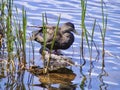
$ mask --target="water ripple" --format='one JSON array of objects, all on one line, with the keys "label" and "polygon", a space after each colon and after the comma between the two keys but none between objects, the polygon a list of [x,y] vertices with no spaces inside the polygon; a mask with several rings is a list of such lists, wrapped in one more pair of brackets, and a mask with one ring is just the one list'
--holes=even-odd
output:
[{"label": "water ripple", "polygon": [[[22,1],[15,0],[16,7],[17,5],[18,7],[18,12],[20,13],[22,12],[21,7],[24,6],[27,11],[28,19],[28,25],[41,25],[42,23],[42,13],[47,13],[48,21],[50,24],[54,24],[56,25],[58,18],[58,17],[61,13],[61,23],[63,23],[67,21],[70,21],[74,23],[76,28],[79,33],[81,33],[80,22],[81,24],[81,11],[80,0],[57,0],[31,0],[33,1],[27,0],[20,0]],[[119,10],[120,5],[120,1],[118,0],[104,0],[104,2],[106,5],[105,13],[109,14],[108,15],[108,24],[107,28],[105,45],[106,51],[110,51],[112,54],[110,58],[110,55],[108,59],[106,56],[106,62],[107,66],[106,68],[109,72],[114,70],[118,75],[117,71],[119,70],[120,64],[119,66],[120,61],[114,57],[116,56],[115,55],[119,56],[120,54],[120,44],[119,46],[120,38],[120,32],[119,28],[120,22],[120,8]],[[85,22],[87,30],[91,33],[92,28],[95,18],[97,22],[97,24],[95,29],[94,38],[95,38],[94,40],[97,44],[100,50],[102,50],[102,43],[100,30],[99,26],[102,26],[102,20],[101,5],[100,1],[96,0],[88,0],[87,5],[88,3],[87,7],[86,22]],[[80,58],[80,44],[81,36],[75,35],[76,38],[72,48],[62,52],[66,55],[72,58],[76,61],[78,62]],[[120,78],[115,75],[111,73],[109,77],[108,75],[108,80],[105,80],[105,84],[106,83],[110,85],[114,85],[116,86],[120,84],[119,79],[120,81]],[[101,69],[101,64],[102,60],[101,60],[97,62],[98,66],[96,65],[96,69]],[[89,69],[89,64],[88,66],[89,60],[90,58],[85,57],[87,58],[87,65],[85,65],[85,69]],[[38,52],[39,52],[39,44],[37,44],[36,47],[35,51]],[[93,72],[92,75],[97,76],[98,74],[97,72]],[[30,30],[26,32],[29,33],[35,29],[30,29]],[[88,50],[84,53],[87,55],[88,54]],[[89,48],[87,46],[83,46],[87,49]],[[118,79],[114,80],[114,78],[115,77]],[[95,51],[95,49],[93,46],[93,50]],[[36,53],[34,53],[38,55],[40,54]],[[87,70],[84,71],[87,73]],[[109,78],[112,77],[113,79]],[[29,46],[26,47],[29,48]],[[97,88],[92,88],[95,89]],[[110,90],[112,90],[111,88]],[[94,54],[95,56],[95,53]]]}]

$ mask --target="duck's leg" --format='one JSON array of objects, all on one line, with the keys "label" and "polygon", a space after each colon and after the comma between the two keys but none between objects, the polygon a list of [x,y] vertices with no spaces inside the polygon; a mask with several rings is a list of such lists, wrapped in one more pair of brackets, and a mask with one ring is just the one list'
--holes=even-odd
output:
[{"label": "duck's leg", "polygon": [[61,51],[56,49],[54,52],[54,54],[58,55],[62,55]]}]

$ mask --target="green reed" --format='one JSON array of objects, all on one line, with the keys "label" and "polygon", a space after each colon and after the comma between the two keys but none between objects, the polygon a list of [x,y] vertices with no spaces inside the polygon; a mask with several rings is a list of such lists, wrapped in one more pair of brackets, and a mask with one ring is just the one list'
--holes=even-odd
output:
[{"label": "green reed", "polygon": [[[97,47],[98,47],[94,41],[94,34],[97,24],[95,23],[99,23],[95,20],[97,19],[94,19],[91,31],[91,33],[87,30],[85,22],[86,20],[87,4],[87,0],[81,0],[81,11],[82,9],[81,16],[81,26],[82,30],[81,39],[81,43],[80,50],[82,58],[84,62],[83,61],[82,66],[84,66],[86,62],[85,57],[84,45],[87,44],[89,55],[90,61],[90,65],[89,76],[91,76],[91,74],[93,67],[93,60],[92,62],[93,54],[93,47],[97,48],[96,49],[97,54],[96,59],[99,59],[99,51]],[[104,4],[103,0],[101,0],[101,10],[102,16],[101,14],[102,18],[102,26],[99,25],[102,41],[102,68],[105,67],[104,59],[105,55],[105,39],[107,27],[107,15],[106,15],[104,7],[105,7],[105,2]],[[83,81],[82,81],[80,86],[81,88],[82,89],[84,85]],[[85,78],[84,83],[86,80]],[[94,53],[96,54],[95,51]],[[81,68],[83,67],[79,67]],[[81,73],[81,69],[80,70]]]},{"label": "green reed", "polygon": [[56,37],[57,33],[59,29],[59,26],[61,15],[58,17],[58,20],[54,34],[53,41],[52,39],[51,51],[53,49]]},{"label": "green reed", "polygon": [[[43,41],[44,39],[43,46],[43,50],[47,49],[46,48],[46,36],[47,30],[45,21],[45,17],[46,13],[45,16],[43,13],[42,15],[42,23],[43,29],[42,27],[43,31],[42,30],[43,34]],[[46,67],[46,60],[44,60],[44,67]],[[43,52],[42,53],[43,59],[45,59],[44,56],[45,56]],[[47,16],[46,19],[47,20]],[[46,22],[47,22],[48,21],[46,21]]]},{"label": "green reed", "polygon": [[82,30],[81,41],[81,46],[80,50],[81,48],[80,52],[81,50],[81,55],[84,60],[83,66],[84,65],[86,61],[85,60],[84,55],[85,57],[84,53],[85,55],[84,50],[84,42],[85,40],[88,48],[88,49],[90,57],[90,61],[92,58],[92,47],[95,46],[97,51],[96,43],[95,45],[93,38],[94,40],[94,33],[96,24],[96,20],[94,20],[92,28],[91,33],[87,30],[85,22],[86,18],[87,6],[87,0],[81,0],[81,7],[82,11],[81,16],[81,26]]},{"label": "green reed", "polygon": [[2,28],[5,28],[4,23],[3,19],[4,21],[4,17],[5,13],[4,12],[6,3],[2,0],[0,4],[0,13],[1,11],[0,16],[0,23],[2,26]]},{"label": "green reed", "polygon": [[[46,14],[42,14],[42,19],[43,33],[44,42],[43,46],[43,50],[47,49],[46,48],[47,41],[46,40],[47,34],[47,30],[46,26],[48,23],[47,18],[47,14],[45,13]],[[51,57],[51,53],[53,49],[55,42],[56,36],[59,29],[59,26],[61,14],[58,18],[58,21],[54,32],[53,39],[51,43],[50,53],[50,57]],[[49,68],[50,58],[49,59],[46,63],[48,64],[45,64],[45,59],[44,62],[44,67],[46,67],[48,69]],[[44,53],[42,53],[43,57],[44,60]],[[47,72],[47,71],[46,70],[46,72]]]},{"label": "green reed", "polygon": [[12,56],[13,50],[14,39],[13,32],[12,19],[12,14],[13,4],[13,0],[7,0],[7,8],[6,21],[6,32],[5,30],[6,37],[7,47],[8,57],[8,61],[12,59],[13,55]]},{"label": "green reed", "polygon": [[[8,71],[14,71],[15,69],[14,62],[13,61],[13,57],[14,57],[13,53],[14,47],[13,49],[14,41],[13,31],[12,22],[12,17],[13,13],[12,15],[13,5],[13,0],[8,0],[6,1],[2,0],[0,9],[1,13],[0,22],[2,28],[1,32],[2,32],[6,40],[5,44],[6,46],[7,53],[8,57],[7,63],[4,64],[6,64],[6,70]],[[7,61],[2,61],[5,62]],[[9,70],[7,70],[8,69],[9,67]]]},{"label": "green reed", "polygon": [[3,2],[3,0],[0,2],[0,54],[4,52],[1,52],[3,40],[2,41],[4,34],[5,33],[3,33],[5,28],[4,21],[4,14],[5,6],[5,2]]},{"label": "green reed", "polygon": [[[51,58],[51,53],[53,49],[55,42],[55,40],[57,35],[58,29],[59,31],[59,26],[61,15],[58,17],[58,20],[54,33],[52,42],[50,50],[50,56]],[[47,69],[49,67],[50,61],[50,57],[47,63]]]},{"label": "green reed", "polygon": [[102,41],[102,64],[103,68],[105,65],[104,61],[105,53],[105,39],[107,27],[107,15],[104,10],[105,10],[104,7],[106,7],[106,6],[103,0],[101,0],[101,5],[102,19],[102,28],[100,28],[101,35]]},{"label": "green reed", "polygon": [[[87,6],[87,0],[81,0],[81,10],[82,8],[81,17],[81,25],[82,29],[81,42],[81,48],[80,49],[82,58],[84,59],[84,49],[83,45],[84,47],[84,43],[86,40],[86,42],[88,49],[90,57],[90,61],[92,58],[92,51],[93,45],[96,49],[97,54],[98,53],[97,57],[99,55],[99,51],[98,50],[95,42],[94,41],[94,35],[96,24],[96,20],[95,18],[92,26],[91,34],[86,28],[85,22],[86,18]],[[105,42],[105,38],[107,26],[107,15],[105,13],[104,8],[104,4],[103,0],[101,0],[101,8],[102,12],[101,10],[102,16],[102,29],[100,25],[99,24],[100,30],[102,41],[102,58],[104,58],[105,53],[104,52]],[[83,40],[85,39],[85,41]],[[84,63],[83,64],[84,66]]]},{"label": "green reed", "polygon": [[[92,50],[93,46],[96,48],[97,55],[98,54],[100,53],[99,52],[97,48],[96,43],[94,41],[94,34],[96,23],[96,19],[94,20],[93,25],[91,31],[91,33],[87,30],[85,22],[86,20],[87,5],[87,0],[81,0],[81,11],[82,9],[81,16],[81,26],[82,30],[81,39],[81,43],[80,50],[82,58],[84,62],[83,61],[82,66],[85,65],[86,62],[85,57],[84,44],[86,44],[88,48],[88,50],[89,54],[88,52],[90,59],[90,63],[92,60],[92,56],[93,48]],[[99,55],[96,56],[97,57]]]},{"label": "green reed", "polygon": [[[25,66],[26,60],[26,31],[27,21],[26,12],[23,7],[22,12],[22,26],[20,20],[19,21],[19,16],[18,11],[16,6],[16,15],[14,15],[14,21],[15,35],[16,39],[14,43],[15,43],[16,50],[17,54],[16,56],[18,57],[19,62],[22,62]],[[22,61],[21,59],[22,56]]]},{"label": "green reed", "polygon": [[[87,4],[87,0],[81,0],[81,12],[82,10],[81,15],[81,26],[82,30],[81,35],[81,43],[80,50],[81,56],[83,60],[83,64],[82,62],[80,69],[80,74],[82,71],[82,65],[83,67],[86,63],[86,62],[84,54],[84,38],[86,38],[86,41],[89,49],[89,44],[88,40],[87,31],[85,23],[86,14]],[[80,85],[81,90],[84,90],[85,80],[86,82],[86,77],[85,74],[84,76],[82,72],[83,78]]]},{"label": "green reed", "polygon": [[42,20],[43,32],[44,43],[43,46],[43,50],[45,50],[46,46],[46,35],[47,31],[46,24],[44,18],[45,20],[44,16],[45,17],[43,13],[42,15]]},{"label": "green reed", "polygon": [[22,13],[22,22],[23,20],[22,24],[22,28],[24,28],[20,31],[22,31],[22,36],[21,34],[22,39],[20,40],[22,40],[22,44],[23,54],[24,58],[23,59],[25,65],[26,61],[26,33],[27,21],[26,12],[23,6]]},{"label": "green reed", "polygon": [[[81,17],[81,26],[82,30],[81,39],[81,45],[80,49],[81,55],[84,61],[82,65],[84,65],[86,62],[84,56],[84,38],[86,34],[86,39],[88,43],[88,38],[86,32],[87,32],[86,29],[85,23],[86,11],[87,1],[85,0],[81,0],[81,10],[82,8]],[[89,47],[89,42],[88,45]]]},{"label": "green reed", "polygon": [[23,7],[22,12],[22,20],[19,20],[20,17],[18,13],[17,6],[16,9],[15,14],[13,14],[13,8],[15,8],[13,4],[13,0],[8,0],[6,1],[2,0],[1,6],[0,9],[1,13],[0,22],[3,28],[3,31],[2,31],[4,35],[5,39],[6,42],[3,43],[7,46],[6,47],[8,58],[7,65],[7,69],[11,69],[10,68],[12,69],[12,66],[14,69],[14,63],[16,59],[17,61],[18,59],[19,63],[24,63],[24,67],[25,66],[26,58],[26,31],[27,21],[26,12]]}]

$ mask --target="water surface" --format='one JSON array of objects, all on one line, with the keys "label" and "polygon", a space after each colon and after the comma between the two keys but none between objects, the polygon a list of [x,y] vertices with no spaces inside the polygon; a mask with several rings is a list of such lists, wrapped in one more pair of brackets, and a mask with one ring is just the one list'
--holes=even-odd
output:
[{"label": "water surface", "polygon": [[[76,77],[73,81],[74,82],[72,83],[77,85],[76,90],[115,90],[119,90],[120,86],[120,76],[119,78],[120,72],[120,44],[119,46],[120,38],[120,34],[119,30],[120,20],[119,21],[120,15],[120,10],[119,8],[120,4],[119,0],[104,0],[105,5],[106,3],[105,11],[108,15],[108,23],[106,35],[105,44],[105,49],[106,53],[105,58],[105,68],[102,68],[102,59],[100,56],[99,60],[94,60],[95,57],[97,52],[96,51],[94,47],[93,50],[94,50],[93,57],[92,67],[91,69],[90,63],[90,59],[88,55],[87,45],[83,47],[85,47],[85,53],[86,63],[83,67],[81,73],[79,67],[72,67],[72,69],[77,76]],[[81,26],[80,28],[81,20],[81,11],[80,0],[31,0],[33,1],[27,0],[14,0],[15,5],[18,7],[19,14],[21,14],[22,10],[22,6],[24,6],[27,12],[28,26],[35,25],[41,25],[42,23],[42,13],[47,13],[48,21],[48,23],[53,25],[54,24],[56,25],[59,16],[61,13],[61,17],[60,24],[64,23],[69,21],[74,23],[77,31],[81,34]],[[102,23],[101,5],[100,1],[102,0],[88,0],[87,5],[86,22],[86,26],[88,31],[91,32],[94,21],[96,18],[97,24],[95,30],[94,40],[101,55],[102,44],[101,39],[101,35],[99,27],[99,24],[101,27]],[[80,61],[83,62],[83,60],[80,60],[80,50],[81,36],[77,35],[75,35],[75,41],[73,45],[73,46],[66,50],[61,51],[65,56],[73,58],[71,59],[80,65]],[[35,65],[37,65],[42,66],[42,62],[39,54],[39,50],[40,46],[38,43],[34,42],[35,48]],[[28,74],[27,71],[24,77],[24,82],[27,89],[27,82]],[[4,86],[5,82],[2,78],[0,85],[0,89],[4,90]],[[31,28],[27,28],[27,37],[29,37],[29,34],[35,29]],[[85,83],[83,89],[79,86],[82,84],[83,77],[86,77]],[[33,82],[34,84],[38,84],[40,83],[37,77],[34,77],[34,81]],[[43,88],[36,86],[30,87],[37,90],[41,90]],[[27,49],[28,51],[30,47],[29,42],[28,40]],[[57,87],[59,86],[55,85],[53,86]],[[32,54],[31,57],[32,59]]]}]

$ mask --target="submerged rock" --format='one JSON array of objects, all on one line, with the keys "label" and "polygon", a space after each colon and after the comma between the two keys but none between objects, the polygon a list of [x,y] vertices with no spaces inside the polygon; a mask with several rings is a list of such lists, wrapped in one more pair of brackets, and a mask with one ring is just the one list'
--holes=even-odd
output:
[{"label": "submerged rock", "polygon": [[[40,52],[42,56],[42,60],[46,63],[50,62],[49,63],[49,69],[51,70],[55,70],[59,68],[70,66],[74,66],[75,64],[72,60],[72,59],[67,57],[60,54],[59,55],[49,51],[48,49],[45,50],[44,51],[42,47],[40,50]],[[45,63],[45,65],[46,65],[46,64]]]}]

